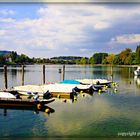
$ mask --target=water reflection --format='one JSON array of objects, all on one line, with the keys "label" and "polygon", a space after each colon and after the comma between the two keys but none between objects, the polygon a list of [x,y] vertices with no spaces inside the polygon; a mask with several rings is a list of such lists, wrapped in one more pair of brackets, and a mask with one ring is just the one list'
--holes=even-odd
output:
[{"label": "water reflection", "polygon": [[140,76],[134,76],[134,80],[137,85],[140,86]]},{"label": "water reflection", "polygon": [[[55,98],[56,100],[50,104],[51,108],[56,112],[49,116],[45,113],[41,111],[38,115],[33,115],[34,110],[32,109],[28,111],[24,108],[25,112],[20,112],[21,109],[14,109],[6,108],[5,112],[2,110],[5,108],[1,108],[0,125],[3,128],[0,132],[1,136],[37,136],[47,136],[54,137],[61,136],[76,137],[74,136],[83,137],[108,136],[117,136],[118,131],[140,131],[140,118],[139,120],[140,112],[140,103],[139,105],[140,97],[140,77],[134,77],[133,72],[134,68],[128,67],[115,67],[114,65],[113,70],[114,81],[118,82],[119,86],[117,88],[118,91],[115,93],[113,89],[110,89],[105,93],[100,94],[96,93],[91,94],[91,95],[83,93],[80,94],[71,99],[67,98]],[[85,66],[67,65],[66,68],[65,79],[96,78],[107,78],[111,73],[111,67],[95,66]],[[25,71],[25,84],[42,84],[42,66],[38,65],[32,66],[26,66]],[[58,69],[62,67],[59,65],[46,65],[46,82],[56,82],[60,81],[60,75]],[[15,86],[21,84],[21,67],[16,68],[11,67],[8,72],[9,80],[8,78],[9,85]],[[0,67],[0,80],[4,79],[3,78],[3,71]],[[0,82],[0,87],[3,87],[3,82]],[[9,115],[3,117],[4,113]],[[22,131],[16,131],[20,129]],[[12,69],[14,70],[12,73]]]},{"label": "water reflection", "polygon": [[39,114],[39,112],[44,112],[48,114],[54,113],[56,111],[54,109],[49,107],[50,106],[46,106],[38,110],[37,108],[29,106],[14,106],[4,105],[0,105],[0,109],[3,109],[3,115],[6,116],[7,116],[8,112],[8,110],[15,110],[30,111],[34,111],[34,113]]}]

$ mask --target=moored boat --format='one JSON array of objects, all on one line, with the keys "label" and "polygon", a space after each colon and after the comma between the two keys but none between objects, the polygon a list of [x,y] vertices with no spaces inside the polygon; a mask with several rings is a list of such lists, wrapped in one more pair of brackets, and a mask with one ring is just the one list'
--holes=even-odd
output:
[{"label": "moored boat", "polygon": [[47,84],[38,86],[36,85],[31,85],[17,86],[13,88],[14,90],[19,92],[19,93],[23,95],[27,95],[31,94],[33,95],[37,93],[38,93],[39,96],[43,96],[45,93],[49,92],[51,94],[58,94],[62,93],[67,94],[65,93],[69,94],[79,92],[81,91],[86,92],[90,92],[88,91],[92,90],[92,85],[88,85],[76,84],[71,84],[65,83],[67,84],[63,83],[64,84],[60,83],[55,83],[53,84]]},{"label": "moored boat", "polygon": [[0,100],[2,98],[4,98],[8,99],[6,98],[11,99],[17,99],[15,98],[17,97],[12,94],[8,92],[2,92],[1,90],[0,95]]},{"label": "moored boat", "polygon": [[134,73],[136,76],[140,76],[140,65],[134,72]]},{"label": "moored boat", "polygon": [[108,86],[113,82],[106,79],[78,79],[76,80],[84,84],[88,84],[99,85],[104,85]]}]

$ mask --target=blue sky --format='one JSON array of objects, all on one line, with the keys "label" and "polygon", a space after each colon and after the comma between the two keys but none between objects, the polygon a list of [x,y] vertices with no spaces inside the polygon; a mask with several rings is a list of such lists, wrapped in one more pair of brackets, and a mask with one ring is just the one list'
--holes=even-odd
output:
[{"label": "blue sky", "polygon": [[6,3],[4,4],[0,4],[0,50],[7,50],[16,51],[20,54],[22,53],[27,55],[31,57],[45,57],[47,58],[55,56],[85,56],[89,57],[98,52],[118,53],[128,47],[135,51],[137,45],[140,45],[140,4],[45,4],[47,3],[41,4],[14,4]]}]

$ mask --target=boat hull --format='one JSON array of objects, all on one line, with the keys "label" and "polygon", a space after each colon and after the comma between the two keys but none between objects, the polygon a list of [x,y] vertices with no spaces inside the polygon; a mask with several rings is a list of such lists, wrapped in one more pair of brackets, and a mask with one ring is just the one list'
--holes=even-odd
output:
[{"label": "boat hull", "polygon": [[140,71],[136,70],[135,69],[134,73],[136,76],[140,76]]},{"label": "boat hull", "polygon": [[21,107],[37,107],[39,103],[41,107],[44,107],[45,105],[50,103],[54,101],[56,99],[48,100],[40,100],[34,101],[36,100],[32,100],[26,99],[28,100],[20,99],[15,99],[1,98],[0,101],[0,106],[6,106]]}]

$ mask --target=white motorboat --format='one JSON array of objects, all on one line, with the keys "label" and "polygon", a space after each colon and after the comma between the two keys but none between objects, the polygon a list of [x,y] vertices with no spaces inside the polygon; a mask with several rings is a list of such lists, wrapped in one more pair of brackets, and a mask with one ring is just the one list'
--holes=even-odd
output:
[{"label": "white motorboat", "polygon": [[43,96],[44,92],[45,92],[42,88],[41,86],[37,85],[26,85],[22,86],[17,86],[12,89],[19,92],[18,93],[22,94],[23,95],[36,95],[37,92],[40,96]]},{"label": "white motorboat", "polygon": [[41,96],[43,96],[45,92],[46,93],[48,90],[51,93],[70,93],[83,91],[84,92],[91,90],[92,86],[93,85],[89,85],[73,84],[69,84],[53,83],[55,84],[50,84],[42,85],[38,86],[40,85],[30,85],[18,86],[14,87],[14,90],[19,92],[20,94],[27,95],[31,95],[29,94],[35,95],[37,93]]},{"label": "white motorboat", "polygon": [[92,85],[86,85],[78,84],[74,84],[62,83],[64,84],[60,83],[56,83],[54,84],[50,84],[41,86],[43,87],[41,88],[45,90],[43,91],[47,91],[47,90],[52,93],[57,93],[58,92],[65,93],[80,92],[81,91],[86,92],[92,88]]},{"label": "white motorboat", "polygon": [[134,72],[134,73],[136,76],[140,76],[140,65]]},{"label": "white motorboat", "polygon": [[105,79],[77,79],[77,81],[81,82],[83,84],[87,84],[100,85],[108,85],[112,83],[113,82]]}]

